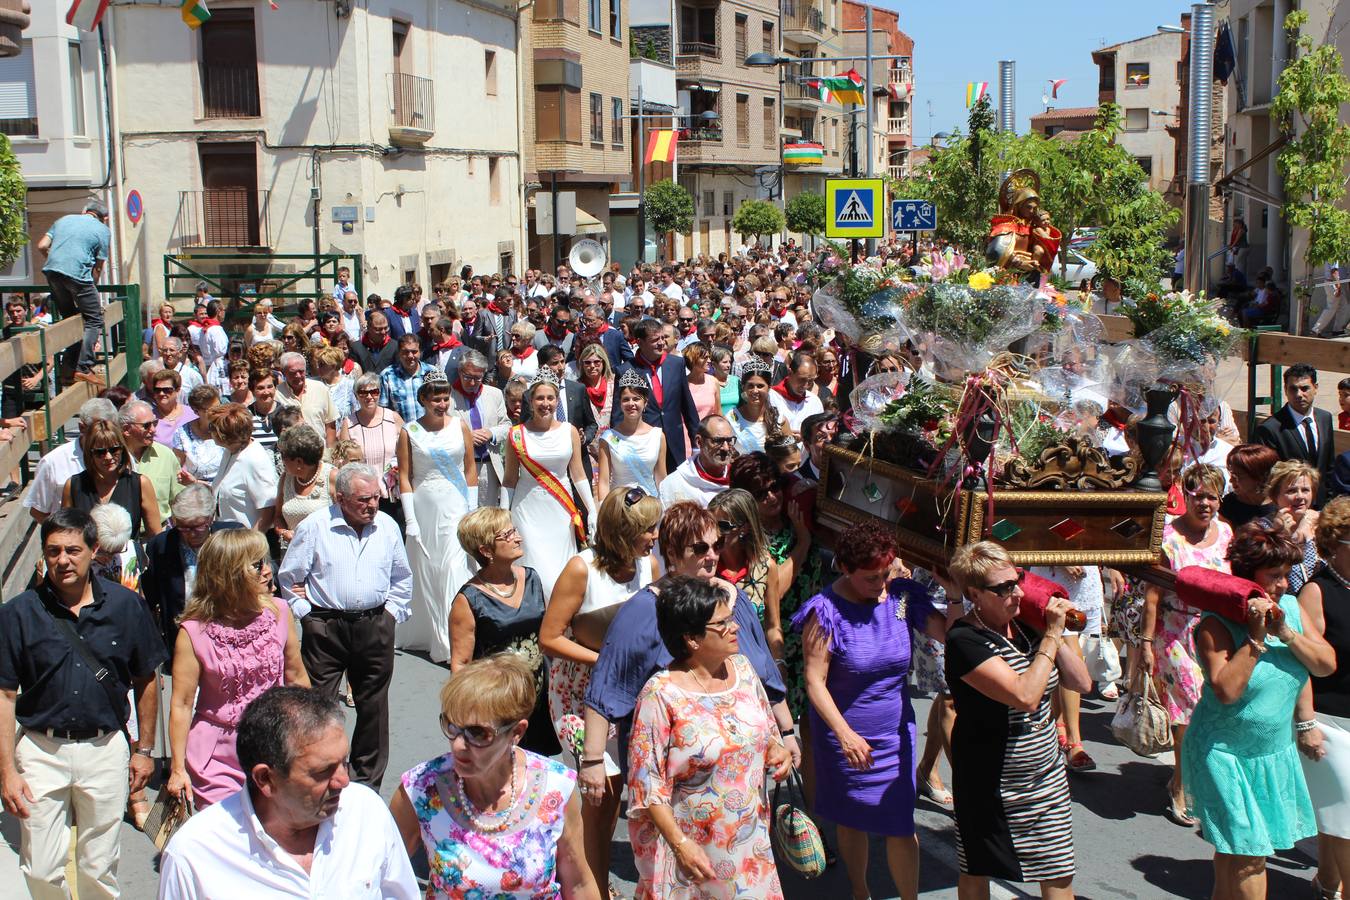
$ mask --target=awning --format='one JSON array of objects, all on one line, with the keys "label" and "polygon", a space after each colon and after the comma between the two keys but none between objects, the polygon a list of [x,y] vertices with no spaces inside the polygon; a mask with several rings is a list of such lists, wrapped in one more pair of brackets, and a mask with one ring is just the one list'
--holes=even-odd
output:
[{"label": "awning", "polygon": [[579,207],[576,210],[576,234],[581,235],[606,234],[606,229],[602,222]]},{"label": "awning", "polygon": [[1244,163],[1220,178],[1214,183],[1214,187],[1222,187],[1242,174],[1246,170],[1269,156],[1283,147],[1287,141],[1287,136],[1281,135],[1277,139]]}]

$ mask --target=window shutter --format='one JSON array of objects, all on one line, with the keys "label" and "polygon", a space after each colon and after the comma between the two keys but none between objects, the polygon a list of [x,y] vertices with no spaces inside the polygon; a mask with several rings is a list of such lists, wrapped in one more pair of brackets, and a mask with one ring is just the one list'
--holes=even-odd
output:
[{"label": "window shutter", "polygon": [[35,97],[35,82],[33,68],[33,55],[31,41],[24,40],[22,53],[18,56],[0,58],[0,119],[32,119],[37,117]]}]

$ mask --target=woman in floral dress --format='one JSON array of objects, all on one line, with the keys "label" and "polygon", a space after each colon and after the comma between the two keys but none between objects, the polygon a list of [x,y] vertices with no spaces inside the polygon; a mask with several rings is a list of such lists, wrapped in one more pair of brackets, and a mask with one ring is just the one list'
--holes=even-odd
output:
[{"label": "woman in floral dress", "polygon": [[535,701],[535,676],[527,663],[515,654],[505,653],[470,663],[451,676],[441,692],[441,725],[450,745],[448,752],[404,772],[390,807],[410,856],[424,845],[429,867],[428,898],[476,898],[542,900],[557,898],[599,900],[599,894],[582,852],[580,802],[575,790],[575,774],[566,766],[518,747]]},{"label": "woman in floral dress", "polygon": [[750,663],[738,653],[737,623],[722,591],[705,581],[685,576],[667,577],[657,601],[658,631],[673,660],[669,668],[652,675],[637,700],[629,751],[629,831],[639,878],[635,900],[718,900],[736,898],[775,900],[783,897],[769,838],[769,812],[764,793],[765,770],[771,766],[778,781],[787,776],[792,761],[780,738],[766,694]]},{"label": "woman in floral dress", "polygon": [[[1194,636],[1201,612],[1181,602],[1175,594],[1151,585],[1146,592],[1141,638],[1141,665],[1157,678],[1173,730],[1176,764],[1169,786],[1170,802],[1163,812],[1171,821],[1192,828],[1196,821],[1188,815],[1180,777],[1182,742],[1187,724],[1201,696],[1204,675],[1196,659]],[[1216,516],[1224,484],[1223,471],[1209,464],[1195,464],[1186,470],[1179,481],[1187,509],[1164,528],[1162,546],[1169,568],[1174,572],[1188,566],[1199,566],[1227,573],[1230,569],[1226,557],[1234,533],[1228,524]]]}]

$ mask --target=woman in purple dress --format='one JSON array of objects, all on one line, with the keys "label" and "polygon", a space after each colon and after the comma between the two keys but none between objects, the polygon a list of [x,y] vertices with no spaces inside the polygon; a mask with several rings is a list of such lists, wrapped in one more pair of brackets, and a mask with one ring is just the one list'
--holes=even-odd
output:
[{"label": "woman in purple dress", "polygon": [[910,627],[939,641],[945,639],[945,623],[921,583],[890,577],[898,551],[892,533],[873,521],[852,526],[837,540],[836,565],[843,574],[802,606],[791,622],[803,635],[806,691],[810,702],[809,725],[816,784],[815,812],[836,824],[839,850],[850,879],[854,899],[871,897],[866,881],[869,834],[885,837],[888,868],[902,898],[912,900],[918,897],[919,846],[915,830],[915,716],[905,689],[911,658]]}]

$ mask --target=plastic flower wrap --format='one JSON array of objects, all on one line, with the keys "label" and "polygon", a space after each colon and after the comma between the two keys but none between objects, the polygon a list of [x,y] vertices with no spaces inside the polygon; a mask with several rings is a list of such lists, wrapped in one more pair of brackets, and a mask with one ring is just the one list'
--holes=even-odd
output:
[{"label": "plastic flower wrap", "polygon": [[568,713],[559,719],[558,735],[564,747],[579,759],[583,753],[585,733],[584,722],[580,716]]},{"label": "plastic flower wrap", "polygon": [[997,353],[1007,349],[1008,345],[1028,335],[1038,327],[1044,314],[1036,289],[1025,285],[996,283],[993,275],[978,271],[972,277],[974,284],[951,281],[934,283],[901,299],[900,324],[912,333],[932,336],[931,346],[934,359],[948,368],[966,372],[983,370]]},{"label": "plastic flower wrap", "polygon": [[1111,376],[1108,382],[1108,398],[1133,413],[1142,415],[1146,410],[1145,392],[1159,383],[1159,363],[1150,345],[1135,339],[1120,342],[1110,349]]},{"label": "plastic flower wrap", "polygon": [[1156,362],[1155,383],[1176,386],[1199,403],[1202,414],[1207,414],[1217,407],[1219,396],[1215,383],[1220,363],[1236,349],[1246,333],[1231,324],[1221,313],[1218,302],[1202,295],[1182,291],[1163,294],[1150,294],[1136,301],[1128,301],[1121,310],[1134,323],[1136,336]]},{"label": "plastic flower wrap", "polygon": [[901,344],[910,335],[898,327],[897,301],[915,288],[902,281],[900,269],[860,265],[854,266],[838,265],[836,277],[813,294],[812,308],[826,328],[832,328],[853,342],[871,351]]},{"label": "plastic flower wrap", "polygon": [[862,328],[857,316],[848,310],[838,295],[834,281],[813,293],[811,305],[813,314],[826,328],[830,328],[847,338],[850,343],[856,344],[862,339]]},{"label": "plastic flower wrap", "polygon": [[912,376],[908,369],[896,372],[884,372],[868,377],[858,384],[850,394],[850,402],[853,413],[863,427],[870,431],[887,430],[889,426],[882,424],[879,418],[880,414],[904,394]]},{"label": "plastic flower wrap", "polygon": [[[936,447],[941,446],[950,438],[959,397],[958,392],[949,386],[931,383],[920,376],[910,377],[907,389],[897,395],[892,387],[889,401],[878,407],[879,402],[886,397],[885,381],[869,386],[869,382],[895,377],[906,373],[884,373],[864,382],[853,392],[854,411],[861,421],[867,421],[874,430],[903,432],[923,439]],[[859,400],[867,405],[866,418],[859,410]],[[871,394],[861,390],[868,386]]]}]

